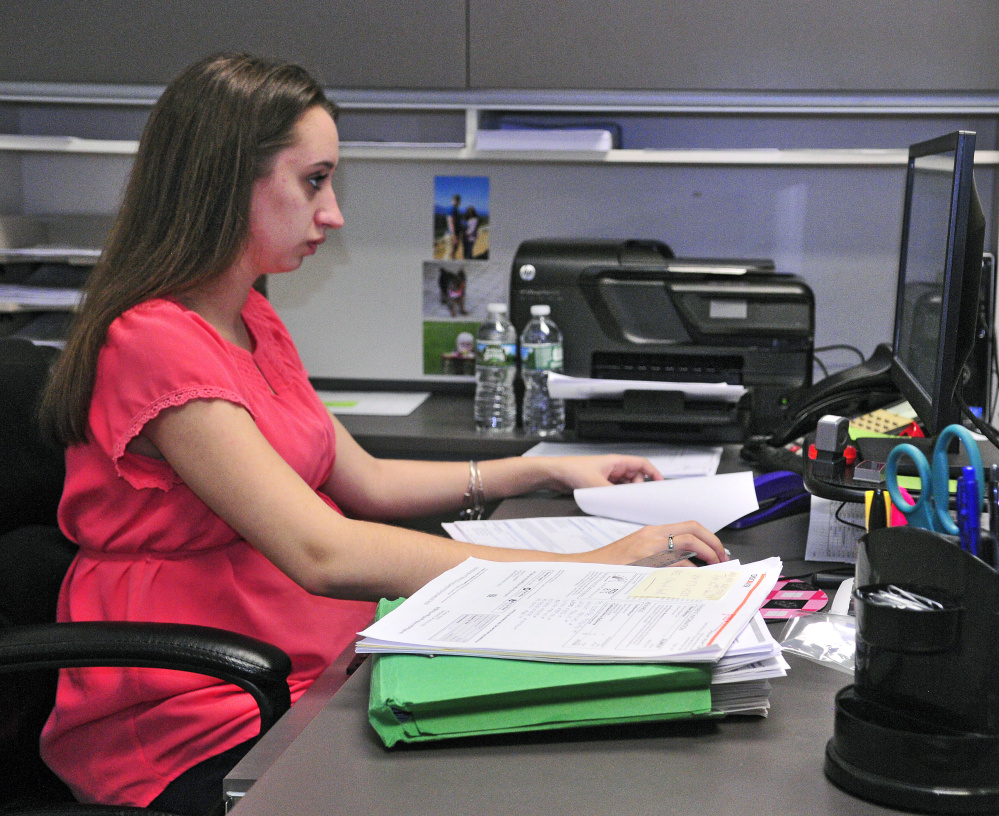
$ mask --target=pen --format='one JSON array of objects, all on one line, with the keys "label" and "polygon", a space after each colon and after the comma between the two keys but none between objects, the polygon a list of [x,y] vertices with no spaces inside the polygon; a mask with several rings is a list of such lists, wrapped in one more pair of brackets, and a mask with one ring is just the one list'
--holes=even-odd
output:
[{"label": "pen", "polygon": [[999,541],[999,465],[992,464],[991,469],[991,477],[988,506],[989,528],[990,533]]},{"label": "pen", "polygon": [[972,555],[977,556],[979,547],[981,511],[978,501],[976,474],[974,466],[965,466],[960,473],[957,484],[956,502],[958,521],[958,525],[961,547]]},{"label": "pen", "polygon": [[993,464],[990,469],[990,481],[987,501],[988,527],[990,534],[990,545],[994,568],[999,569],[999,465]]}]

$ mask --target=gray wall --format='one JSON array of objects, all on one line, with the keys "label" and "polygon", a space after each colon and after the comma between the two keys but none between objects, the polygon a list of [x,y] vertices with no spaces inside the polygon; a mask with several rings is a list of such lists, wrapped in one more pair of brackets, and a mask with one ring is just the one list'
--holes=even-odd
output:
[{"label": "gray wall", "polygon": [[[161,85],[194,58],[219,49],[248,50],[301,61],[334,89],[427,89],[454,96],[498,89],[583,89],[573,100],[590,100],[597,113],[607,89],[659,93],[674,106],[670,113],[620,114],[627,148],[895,148],[963,126],[979,131],[978,149],[996,151],[999,90],[995,0],[975,0],[949,5],[923,0],[830,0],[766,0],[653,3],[580,0],[367,0],[330,3],[175,0],[21,0],[6,5],[0,33],[0,82]],[[271,294],[315,376],[421,378],[421,266],[431,255],[430,209],[435,174],[489,175],[491,182],[491,266],[506,275],[520,241],[540,236],[660,239],[684,255],[773,256],[780,270],[803,275],[817,294],[817,344],[849,343],[868,353],[890,334],[904,171],[901,167],[641,165],[346,160],[335,181],[348,225],[297,273],[271,280]],[[7,213],[114,212],[129,160],[42,155],[0,158],[0,204]],[[0,113],[5,132],[65,133],[96,138],[137,138],[146,109],[75,106],[70,120],[60,106],[30,105]],[[995,251],[995,165],[978,168],[978,183],[989,218],[988,248]],[[376,116],[356,120],[348,110],[342,121],[343,138],[377,138],[386,128]],[[839,114],[801,113],[810,98],[835,102]],[[870,101],[903,98],[903,112],[871,112]],[[689,101],[715,101],[714,112],[679,110]],[[413,126],[415,132],[437,128],[429,112]],[[955,99],[973,114],[938,109]]]},{"label": "gray wall", "polygon": [[[788,168],[502,164],[402,164],[356,161],[342,163],[335,185],[347,222],[298,273],[270,278],[270,295],[295,336],[310,372],[316,376],[413,378],[421,373],[421,262],[429,258],[430,235],[429,208],[435,174],[485,174],[491,178],[491,266],[508,275],[519,242],[536,237],[654,238],[666,241],[682,256],[774,257],[780,271],[802,275],[816,294],[816,345],[850,343],[868,355],[878,342],[890,342],[905,168],[796,167]],[[977,173],[979,190],[987,202],[994,197],[994,171]],[[856,362],[856,356],[832,354],[825,357],[834,368]]]},{"label": "gray wall", "polygon": [[741,0],[646,2],[625,0],[343,0],[321,3],[304,0],[20,0],[5,3],[0,38],[0,80],[161,84],[203,53],[224,49],[244,49],[302,62],[334,86],[378,88],[535,88],[843,90],[995,90],[999,59],[995,46],[996,6],[994,0],[969,0],[948,4],[932,0]]},{"label": "gray wall", "polygon": [[949,4],[928,0],[743,0],[640,2],[633,0],[470,0],[470,87],[577,88],[828,90],[995,90],[999,67],[995,33],[999,12],[994,0],[965,0]]}]

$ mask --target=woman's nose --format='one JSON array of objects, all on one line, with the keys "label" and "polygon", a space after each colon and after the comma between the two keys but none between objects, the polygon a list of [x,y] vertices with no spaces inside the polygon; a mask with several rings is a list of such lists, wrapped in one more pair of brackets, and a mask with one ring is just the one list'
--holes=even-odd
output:
[{"label": "woman's nose", "polygon": [[331,193],[329,202],[324,205],[317,213],[317,223],[324,228],[329,228],[338,229],[344,225],[344,219],[335,196]]}]

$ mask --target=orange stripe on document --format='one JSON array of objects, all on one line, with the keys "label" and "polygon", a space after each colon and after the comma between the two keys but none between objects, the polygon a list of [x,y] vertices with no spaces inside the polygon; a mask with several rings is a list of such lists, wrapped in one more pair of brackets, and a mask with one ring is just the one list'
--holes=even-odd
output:
[{"label": "orange stripe on document", "polygon": [[725,628],[739,612],[759,585],[767,573],[761,573],[757,581],[746,595],[743,600],[738,606],[724,622],[710,639],[706,645],[712,645],[717,638]]}]

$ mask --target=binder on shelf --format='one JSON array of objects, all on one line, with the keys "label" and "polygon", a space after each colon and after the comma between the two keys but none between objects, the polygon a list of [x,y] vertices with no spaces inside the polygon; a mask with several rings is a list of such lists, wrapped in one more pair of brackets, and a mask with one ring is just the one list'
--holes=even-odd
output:
[{"label": "binder on shelf", "polygon": [[[454,738],[598,725],[672,720],[720,716],[712,713],[710,666],[699,664],[568,664],[481,657],[386,654],[374,656],[369,701],[369,721],[386,746]],[[402,601],[380,602],[377,617],[381,617]]]}]

